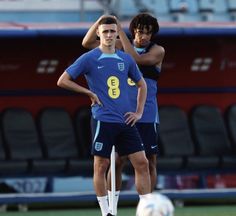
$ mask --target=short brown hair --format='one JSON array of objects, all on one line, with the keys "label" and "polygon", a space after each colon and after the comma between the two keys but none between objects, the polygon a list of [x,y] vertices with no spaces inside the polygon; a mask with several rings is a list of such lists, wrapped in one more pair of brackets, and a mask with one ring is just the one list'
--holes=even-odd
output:
[{"label": "short brown hair", "polygon": [[117,22],[115,18],[111,17],[105,17],[103,18],[99,21],[98,25],[107,24],[117,24]]}]

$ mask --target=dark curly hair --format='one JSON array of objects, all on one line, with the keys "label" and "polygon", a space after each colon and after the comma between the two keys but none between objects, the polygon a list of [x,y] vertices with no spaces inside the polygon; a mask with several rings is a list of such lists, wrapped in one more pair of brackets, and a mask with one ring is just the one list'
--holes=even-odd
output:
[{"label": "dark curly hair", "polygon": [[135,33],[134,30],[137,29],[142,29],[146,28],[149,32],[150,29],[152,33],[152,39],[154,35],[159,32],[159,26],[158,22],[156,18],[147,13],[140,13],[131,20],[130,24],[129,29],[131,33],[133,39],[135,37]]}]

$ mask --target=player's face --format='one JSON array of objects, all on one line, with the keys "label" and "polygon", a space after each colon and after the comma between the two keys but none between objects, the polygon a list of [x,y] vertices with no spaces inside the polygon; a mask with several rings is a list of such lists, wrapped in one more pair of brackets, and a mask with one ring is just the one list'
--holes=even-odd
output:
[{"label": "player's face", "polygon": [[151,39],[152,35],[152,33],[151,28],[147,29],[147,28],[140,29],[138,28],[134,30],[135,36],[134,41],[136,46],[140,47],[144,47],[148,45]]},{"label": "player's face", "polygon": [[115,44],[118,33],[117,32],[117,25],[115,24],[103,24],[98,27],[98,31],[97,33],[100,38],[100,42],[102,45],[110,47],[110,46],[114,46]]}]

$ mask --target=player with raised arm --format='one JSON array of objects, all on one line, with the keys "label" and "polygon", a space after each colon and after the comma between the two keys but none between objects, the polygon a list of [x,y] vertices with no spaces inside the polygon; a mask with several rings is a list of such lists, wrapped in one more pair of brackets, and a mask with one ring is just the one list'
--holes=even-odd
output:
[{"label": "player with raised arm", "polygon": [[[99,46],[84,54],[77,59],[72,65],[68,67],[58,80],[58,86],[80,93],[87,95],[91,99],[92,105],[93,129],[94,133],[93,136],[92,155],[94,155],[94,187],[101,210],[103,216],[111,215],[108,206],[106,180],[106,174],[110,161],[109,162],[112,146],[115,145],[117,153],[121,156],[127,156],[131,162],[135,170],[135,182],[137,190],[141,198],[145,198],[151,191],[150,176],[148,166],[148,161],[145,155],[144,149],[142,142],[135,124],[142,116],[146,97],[146,83],[139,70],[135,62],[130,55],[121,51],[115,49],[115,45],[118,33],[117,20],[111,17],[102,17],[97,24],[96,31],[97,35],[100,39]],[[127,80],[129,76],[136,84],[138,93],[137,96],[137,108],[133,111],[128,94],[127,93],[128,89]],[[89,89],[85,88],[75,82],[76,78],[81,75],[84,75],[88,83]],[[116,142],[119,138],[120,142]]]},{"label": "player with raised arm", "polygon": [[[158,88],[157,83],[160,74],[162,63],[164,58],[165,52],[164,48],[151,41],[159,31],[159,25],[157,19],[149,14],[145,13],[140,13],[131,20],[129,28],[132,36],[132,42],[128,39],[119,22],[118,23],[118,28],[120,40],[117,40],[116,47],[119,49],[123,48],[127,52],[133,56],[137,63],[144,77],[147,84],[147,98],[142,118],[135,124],[138,129],[145,147],[146,155],[149,161],[149,166],[151,182],[151,189],[154,190],[157,180],[156,163],[157,165],[157,153],[158,149],[157,142],[159,120],[157,98],[157,92]],[[98,46],[99,42],[97,39],[95,32],[96,26],[99,21],[103,16],[102,16],[91,27],[85,36],[82,43],[83,46],[90,49]],[[122,182],[121,174],[126,160],[125,157],[118,157],[116,161],[116,183],[117,181],[116,190],[116,197],[118,202],[119,195]],[[130,80],[127,80],[130,86],[129,93],[133,108],[136,107],[136,103],[135,99],[137,95],[137,89],[134,83]],[[108,175],[108,184],[110,187],[110,175]],[[110,201],[110,191],[108,191]]]}]

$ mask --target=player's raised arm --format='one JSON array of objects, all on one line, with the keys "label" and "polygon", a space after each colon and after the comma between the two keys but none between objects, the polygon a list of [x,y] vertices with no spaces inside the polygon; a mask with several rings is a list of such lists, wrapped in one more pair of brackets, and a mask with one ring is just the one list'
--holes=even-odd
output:
[{"label": "player's raised arm", "polygon": [[92,49],[98,46],[99,46],[100,43],[98,39],[97,41],[97,36],[96,32],[98,27],[98,24],[101,19],[104,16],[101,16],[89,29],[85,36],[84,37],[82,42],[82,46],[88,49]]},{"label": "player's raised arm", "polygon": [[[100,40],[98,40],[97,35],[97,29],[99,25],[100,20],[104,18],[105,17],[110,17],[114,18],[114,16],[110,15],[102,15],[89,29],[85,36],[84,37],[82,42],[82,46],[88,49],[92,49],[98,47],[100,44]],[[116,48],[121,49],[122,47],[120,40],[117,40],[116,43]]]},{"label": "player's raised arm", "polygon": [[[161,61],[162,63],[165,53],[165,51],[163,47],[158,45],[154,45],[149,52],[141,55],[137,53],[127,36],[125,32],[121,28],[119,32],[119,34],[120,40],[125,51],[126,52],[130,54],[135,60],[137,64],[142,65],[156,65],[161,66]],[[139,33],[142,34],[144,33]]]}]

